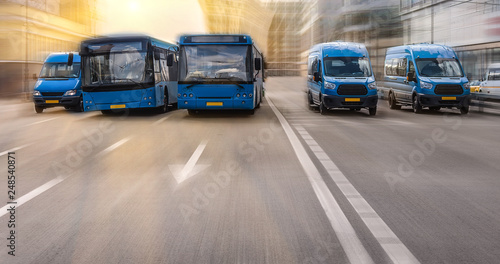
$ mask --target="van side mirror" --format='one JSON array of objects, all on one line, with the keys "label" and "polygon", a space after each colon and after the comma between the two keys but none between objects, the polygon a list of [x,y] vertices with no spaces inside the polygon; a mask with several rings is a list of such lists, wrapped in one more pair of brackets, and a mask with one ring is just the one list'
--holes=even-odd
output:
[{"label": "van side mirror", "polygon": [[169,55],[168,53],[167,60],[167,65],[168,67],[173,66],[174,58],[174,54],[170,53]]},{"label": "van side mirror", "polygon": [[322,81],[321,80],[321,79],[319,75],[319,72],[314,72],[313,76],[313,80],[316,82]]},{"label": "van side mirror", "polygon": [[416,78],[414,73],[412,72],[408,72],[407,75],[407,81],[409,82],[411,81],[416,82]]},{"label": "van side mirror", "polygon": [[261,59],[259,58],[255,58],[254,62],[255,70],[257,71],[261,70],[262,66],[261,68]]},{"label": "van side mirror", "polygon": [[68,58],[67,66],[69,66],[69,67],[73,65],[74,54],[73,53],[69,53]]}]

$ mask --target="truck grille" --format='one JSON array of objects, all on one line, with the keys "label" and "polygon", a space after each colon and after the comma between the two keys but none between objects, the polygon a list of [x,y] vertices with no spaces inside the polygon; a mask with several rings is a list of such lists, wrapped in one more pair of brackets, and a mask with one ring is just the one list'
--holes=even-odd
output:
[{"label": "truck grille", "polygon": [[367,90],[365,86],[364,85],[352,84],[343,84],[338,87],[337,92],[340,95],[365,95],[367,94]]},{"label": "truck grille", "polygon": [[462,94],[463,92],[463,90],[461,86],[460,85],[456,85],[438,84],[440,85],[436,85],[435,92],[435,94],[440,95],[455,95]]}]

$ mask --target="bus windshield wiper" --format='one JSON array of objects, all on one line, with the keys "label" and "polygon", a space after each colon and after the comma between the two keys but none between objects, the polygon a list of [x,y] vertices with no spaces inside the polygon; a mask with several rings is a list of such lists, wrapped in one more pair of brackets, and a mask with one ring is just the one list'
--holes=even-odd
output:
[{"label": "bus windshield wiper", "polygon": [[133,82],[135,84],[140,86],[144,89],[146,89],[144,85],[143,84],[132,79],[127,79],[113,78],[113,81],[119,80],[120,81],[126,81]]}]

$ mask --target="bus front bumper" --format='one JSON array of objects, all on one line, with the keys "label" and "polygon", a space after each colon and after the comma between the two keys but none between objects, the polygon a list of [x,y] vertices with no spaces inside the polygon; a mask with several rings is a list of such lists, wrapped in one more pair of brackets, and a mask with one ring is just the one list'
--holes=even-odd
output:
[{"label": "bus front bumper", "polygon": [[206,99],[194,98],[190,98],[178,97],[178,108],[181,109],[200,109],[198,110],[207,109],[253,109],[254,105],[253,98],[248,98],[244,99],[238,98],[234,99],[230,98],[214,98]]},{"label": "bus front bumper", "polygon": [[437,95],[419,94],[418,97],[420,104],[424,107],[446,107],[451,108],[453,107],[457,108],[468,107],[470,103],[471,99],[471,95],[452,96],[446,95]]},{"label": "bus front bumper", "polygon": [[378,95],[363,96],[357,97],[343,97],[323,94],[323,101],[325,106],[330,109],[333,108],[347,108],[351,109],[368,108],[372,108],[377,106],[378,100]]}]

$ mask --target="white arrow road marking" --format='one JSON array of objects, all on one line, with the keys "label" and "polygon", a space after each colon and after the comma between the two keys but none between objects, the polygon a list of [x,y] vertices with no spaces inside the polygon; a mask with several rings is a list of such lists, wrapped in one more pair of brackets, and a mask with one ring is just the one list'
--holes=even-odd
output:
[{"label": "white arrow road marking", "polygon": [[169,168],[178,183],[179,184],[191,177],[211,166],[212,165],[196,165],[197,162],[204,150],[207,144],[207,140],[203,140],[200,144],[195,151],[191,157],[185,165],[169,165]]}]

